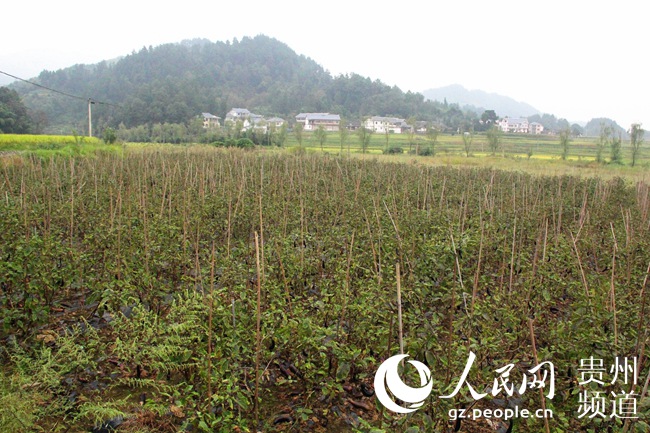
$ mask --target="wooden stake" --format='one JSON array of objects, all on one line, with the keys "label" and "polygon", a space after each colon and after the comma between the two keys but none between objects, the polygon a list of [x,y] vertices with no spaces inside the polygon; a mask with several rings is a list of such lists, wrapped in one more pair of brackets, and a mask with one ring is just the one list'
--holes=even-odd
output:
[{"label": "wooden stake", "polygon": [[259,237],[257,232],[255,232],[256,263],[257,273],[257,310],[256,333],[256,355],[255,378],[255,405],[254,403],[256,425],[259,425],[259,367],[260,363],[261,341],[261,279],[260,258]]},{"label": "wooden stake", "polygon": [[[538,354],[537,354],[535,337],[534,330],[534,320],[529,318],[528,321],[531,342],[535,363],[537,365],[539,365]],[[544,421],[545,429],[546,433],[550,433],[550,428],[548,419],[546,415],[546,406],[545,399],[542,388],[539,388],[542,409],[544,413]],[[539,372],[537,372],[537,379],[540,380]]]},{"label": "wooden stake", "polygon": [[208,367],[207,375],[208,395],[209,402],[211,400],[212,394],[212,376],[211,378],[212,370],[211,362],[212,352],[212,345],[213,329],[212,325],[213,321],[213,304],[214,306],[213,298],[215,265],[215,244],[213,240],[212,244],[211,255],[210,282],[210,287],[208,311],[208,345],[207,349]]},{"label": "wooden stake", "polygon": [[618,248],[617,241],[612,223],[610,221],[610,227],[614,241],[614,246],[612,254],[611,276],[610,281],[610,289],[611,309],[613,313],[614,339],[615,355],[617,355],[618,341],[617,333],[618,334],[617,324],[616,303],[615,276],[616,255]]},{"label": "wooden stake", "polygon": [[396,265],[397,296],[398,320],[398,334],[400,350],[400,354],[404,354],[403,331],[402,309],[401,296],[401,289],[400,268],[399,261]]}]

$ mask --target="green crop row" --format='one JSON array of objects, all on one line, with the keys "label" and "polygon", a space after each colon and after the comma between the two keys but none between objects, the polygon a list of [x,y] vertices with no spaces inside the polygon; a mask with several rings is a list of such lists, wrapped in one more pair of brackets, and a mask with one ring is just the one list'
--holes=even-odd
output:
[{"label": "green crop row", "polygon": [[[607,431],[647,431],[649,400],[640,394],[648,373],[648,264],[650,260],[650,188],[644,183],[565,176],[534,176],[516,171],[386,163],[374,159],[335,157],[318,153],[188,147],[142,146],[117,154],[103,153],[91,158],[22,158],[20,163],[0,165],[0,421],[1,431],[87,431],[104,423],[122,423],[118,432],[216,431],[449,431],[449,411],[468,407],[495,408],[489,397],[474,403],[466,385],[454,399],[439,399],[453,391],[472,351],[477,359],[466,379],[479,393],[503,378],[495,370],[514,364],[509,381],[518,384],[533,365],[547,361],[555,364],[555,398],[546,400],[537,389],[526,389],[520,404],[533,412],[543,403],[555,413],[547,430],[553,433]],[[583,389],[578,386],[580,361],[592,357],[611,365],[616,357],[638,358],[637,420],[577,418]],[[389,412],[368,392],[380,363],[401,349],[430,368],[433,391],[420,410],[406,417]],[[514,431],[545,432],[543,420],[519,419]],[[632,388],[609,385],[588,389],[609,397]],[[467,419],[459,431],[488,431]],[[397,285],[401,288],[401,315],[397,303]]]}]

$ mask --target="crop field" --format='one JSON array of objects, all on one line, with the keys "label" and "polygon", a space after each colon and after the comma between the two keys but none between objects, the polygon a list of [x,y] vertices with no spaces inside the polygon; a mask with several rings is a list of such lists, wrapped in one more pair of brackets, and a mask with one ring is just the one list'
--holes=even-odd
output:
[{"label": "crop field", "polygon": [[[534,135],[503,134],[500,139],[499,149],[495,155],[523,159],[543,160],[547,159],[560,160],[562,152],[558,136]],[[385,134],[374,133],[371,138],[367,153],[374,154],[382,154],[385,148],[395,146],[401,147],[404,154],[414,154],[430,148],[432,142],[425,136],[417,133],[411,142],[408,134],[389,134],[387,139]],[[568,161],[595,162],[597,150],[595,137],[577,137],[570,140],[569,146]],[[446,133],[438,135],[434,148],[435,154],[439,156],[461,155],[465,156],[466,152],[461,134],[450,134]],[[485,133],[475,133],[469,148],[470,157],[478,157],[491,155]],[[341,153],[341,141],[338,132],[329,132],[322,150],[330,153]],[[346,137],[343,144],[343,153],[361,153],[362,149],[359,139],[354,132],[350,132]],[[306,148],[320,151],[320,146],[313,134],[305,133],[302,145]],[[638,165],[646,168],[650,167],[650,152],[642,147]],[[623,162],[628,165],[630,161],[630,154],[629,143],[623,142],[622,147]],[[295,147],[299,145],[294,135],[289,134],[286,147]],[[602,158],[609,161],[609,147],[605,147]]]},{"label": "crop field", "polygon": [[117,152],[121,151],[120,146],[104,144],[100,139],[94,137],[76,136],[50,135],[0,134],[0,154],[25,153],[36,155],[42,157],[48,157],[56,155],[70,156],[89,155],[98,152]]},{"label": "crop field", "polygon": [[[118,152],[50,158],[25,153],[0,162],[0,432],[69,431],[166,432],[184,431],[389,432],[565,432],[648,432],[650,420],[648,389],[648,273],[650,269],[650,186],[644,182],[576,176],[544,176],[494,168],[410,163],[388,158],[362,158],[270,149],[219,149],[208,146],[134,146]],[[431,394],[417,411],[400,415],[384,407],[375,395],[374,378],[379,366],[400,350],[430,369]],[[553,412],[545,418],[461,419],[458,411],[494,411],[514,407]],[[459,154],[457,137],[440,137],[439,147]],[[534,374],[533,367],[552,364],[553,378]],[[507,396],[507,379],[521,391]],[[408,362],[402,376],[418,376]],[[338,148],[332,135],[327,150]],[[512,364],[509,376],[500,368]]]}]

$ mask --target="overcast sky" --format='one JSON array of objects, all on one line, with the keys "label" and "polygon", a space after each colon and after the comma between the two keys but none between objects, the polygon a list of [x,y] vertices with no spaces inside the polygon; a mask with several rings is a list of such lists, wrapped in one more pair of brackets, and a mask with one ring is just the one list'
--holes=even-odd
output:
[{"label": "overcast sky", "polygon": [[[353,72],[416,92],[457,83],[465,87],[505,95],[530,104],[541,111],[574,121],[587,121],[595,117],[610,117],[627,129],[632,122],[641,122],[646,129],[650,127],[650,86],[648,82],[648,12],[644,2],[621,0],[615,2],[565,1],[478,1],[456,0],[428,2],[407,0],[394,2],[339,0],[291,2],[250,0],[242,2],[201,1],[163,2],[113,0],[108,2],[34,0],[27,2],[5,2],[0,8],[0,70],[22,77],[35,77],[44,69],[55,70],[79,63],[94,63],[128,54],[143,47],[195,38],[223,41],[264,34],[282,41],[298,53],[310,57],[334,75]],[[7,78],[0,75],[0,84],[7,84]]]}]

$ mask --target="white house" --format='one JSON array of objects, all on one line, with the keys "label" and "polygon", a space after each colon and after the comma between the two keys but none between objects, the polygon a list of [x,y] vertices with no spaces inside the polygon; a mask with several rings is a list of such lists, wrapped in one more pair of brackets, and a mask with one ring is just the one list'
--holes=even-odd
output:
[{"label": "white house", "polygon": [[278,129],[285,122],[282,118],[274,117],[270,119],[266,119],[261,115],[253,113],[246,109],[240,108],[233,108],[227,113],[225,121],[226,124],[234,124],[241,121],[242,131],[247,131],[252,129],[258,132],[266,133],[271,125],[274,124]]},{"label": "white house", "polygon": [[304,123],[304,131],[313,131],[322,126],[327,131],[338,131],[340,124],[340,117],[338,114],[322,113],[301,113],[296,116],[296,122]]},{"label": "white house", "polygon": [[532,122],[529,126],[529,133],[537,135],[541,134],[544,130],[544,126],[540,123],[536,122]]},{"label": "white house", "polygon": [[281,118],[277,117],[271,117],[273,118],[266,119],[266,121],[269,127],[273,126],[277,129],[280,129],[285,122],[285,120]]},{"label": "white house", "polygon": [[378,133],[395,133],[399,134],[407,131],[411,128],[404,119],[390,117],[374,116],[365,121],[365,128]]},{"label": "white house", "polygon": [[208,129],[214,128],[218,128],[221,126],[220,123],[220,117],[213,115],[210,113],[204,113],[206,112],[202,113],[203,121],[203,128]]},{"label": "white house", "polygon": [[300,113],[295,117],[296,121],[296,122],[305,124],[305,123],[307,116],[323,115],[324,116],[330,114],[328,113]]},{"label": "white house", "polygon": [[525,134],[529,133],[529,121],[525,118],[512,118],[506,117],[498,121],[499,126],[503,132],[517,133],[521,133]]},{"label": "white house", "polygon": [[226,115],[226,121],[229,122],[235,122],[238,120],[242,120],[246,119],[250,117],[251,113],[249,110],[241,108],[232,108]]}]

